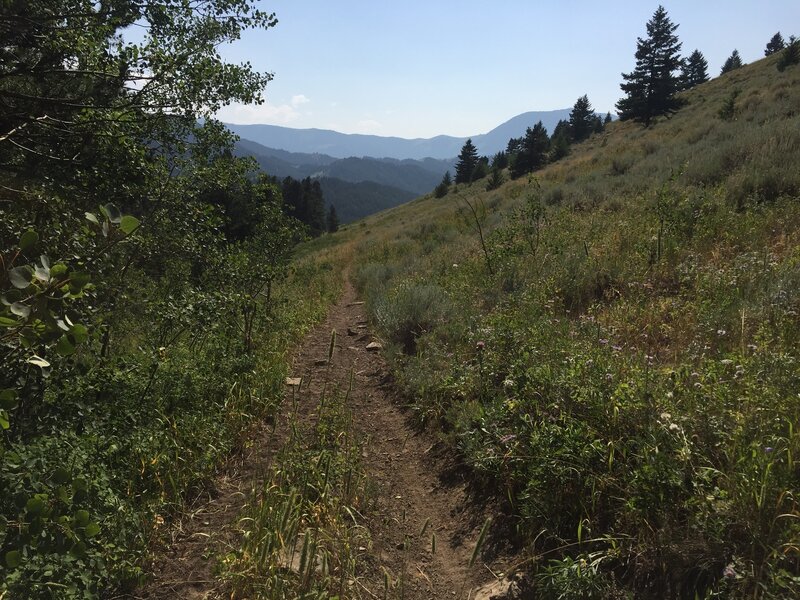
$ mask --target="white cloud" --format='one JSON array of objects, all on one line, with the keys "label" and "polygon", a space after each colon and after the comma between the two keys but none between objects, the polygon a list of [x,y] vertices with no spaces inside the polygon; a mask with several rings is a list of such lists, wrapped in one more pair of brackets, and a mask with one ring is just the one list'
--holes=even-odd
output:
[{"label": "white cloud", "polygon": [[251,105],[233,104],[223,108],[215,115],[221,121],[239,124],[269,124],[284,125],[289,124],[297,120],[306,113],[301,113],[299,107],[311,101],[304,94],[299,94],[292,97],[290,102],[278,105],[267,103],[260,105]]}]

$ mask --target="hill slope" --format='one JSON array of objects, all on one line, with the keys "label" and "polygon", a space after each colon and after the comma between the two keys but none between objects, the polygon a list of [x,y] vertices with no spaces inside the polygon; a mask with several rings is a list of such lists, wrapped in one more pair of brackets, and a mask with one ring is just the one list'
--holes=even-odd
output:
[{"label": "hill slope", "polygon": [[[422,198],[367,219],[363,227],[346,229],[338,236],[356,249],[355,277],[373,321],[387,344],[395,379],[420,423],[439,428],[481,482],[499,491],[529,553],[529,574],[540,597],[800,597],[798,508],[800,380],[800,67],[778,73],[773,56],[688,91],[686,108],[646,129],[633,123],[615,123],[528,180],[509,181],[490,193],[482,185],[460,186],[443,199]],[[733,97],[733,118],[722,118],[720,110]]]}]

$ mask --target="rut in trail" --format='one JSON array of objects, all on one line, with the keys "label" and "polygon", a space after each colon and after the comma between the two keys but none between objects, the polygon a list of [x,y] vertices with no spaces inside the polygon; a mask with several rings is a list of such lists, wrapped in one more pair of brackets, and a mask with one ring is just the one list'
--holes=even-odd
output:
[{"label": "rut in trail", "polygon": [[[307,335],[293,360],[291,376],[302,378],[296,415],[298,428],[313,427],[317,403],[326,380],[352,384],[347,403],[355,430],[366,440],[361,463],[377,491],[375,507],[366,517],[372,543],[370,548],[359,554],[358,585],[351,589],[354,598],[385,598],[387,576],[391,584],[386,597],[409,600],[447,598],[482,600],[516,598],[516,585],[498,577],[513,560],[498,527],[497,507],[472,494],[463,471],[441,449],[433,437],[417,430],[398,401],[385,362],[379,351],[366,349],[376,339],[369,333],[363,303],[358,302],[353,286],[347,281],[340,301],[332,307],[326,320]],[[265,467],[287,436],[289,411],[284,411],[273,431],[262,430],[247,457],[237,462],[218,486],[221,493],[186,519],[170,551],[156,563],[156,579],[136,598],[218,598],[221,588],[213,575],[213,563],[207,556],[222,553],[236,545],[235,524],[256,474],[266,472]],[[481,530],[488,517],[494,517],[479,556],[470,564]],[[332,331],[336,331],[336,343],[330,364],[326,364]],[[299,393],[291,389],[286,395]]]}]

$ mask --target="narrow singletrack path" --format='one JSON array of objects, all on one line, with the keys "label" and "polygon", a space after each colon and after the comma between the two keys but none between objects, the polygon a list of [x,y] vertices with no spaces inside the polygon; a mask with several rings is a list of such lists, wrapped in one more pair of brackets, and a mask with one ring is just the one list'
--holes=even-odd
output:
[{"label": "narrow singletrack path", "polygon": [[[236,521],[252,489],[255,476],[262,473],[287,436],[289,418],[297,418],[299,428],[314,427],[319,398],[325,385],[348,389],[347,404],[355,430],[365,441],[362,457],[363,468],[375,487],[375,503],[366,516],[372,544],[359,555],[358,583],[351,589],[355,598],[429,599],[450,598],[481,600],[512,598],[508,583],[497,579],[513,558],[495,524],[489,523],[487,539],[475,561],[471,559],[486,519],[497,516],[499,508],[472,491],[464,471],[432,435],[419,430],[399,400],[380,349],[366,346],[378,341],[369,331],[365,309],[349,281],[345,281],[343,294],[326,319],[307,334],[292,360],[291,378],[301,378],[301,386],[287,386],[287,406],[292,398],[297,402],[297,413],[284,409],[274,427],[264,426],[259,430],[249,451],[226,466],[216,485],[216,494],[190,511],[176,529],[168,549],[154,564],[154,580],[134,598],[171,598],[208,599],[221,597],[222,588],[213,575],[214,561],[208,557],[218,556],[236,546]],[[327,363],[332,331],[337,332],[331,362]]]}]

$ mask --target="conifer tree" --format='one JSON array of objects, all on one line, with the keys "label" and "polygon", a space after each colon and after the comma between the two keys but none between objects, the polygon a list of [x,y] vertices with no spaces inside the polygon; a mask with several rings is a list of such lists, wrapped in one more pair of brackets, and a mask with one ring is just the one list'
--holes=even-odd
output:
[{"label": "conifer tree", "polygon": [[743,63],[741,57],[738,52],[735,48],[732,53],[726,60],[721,70],[720,75],[722,75],[731,71],[742,67]]},{"label": "conifer tree", "polygon": [[569,121],[562,119],[556,125],[550,138],[550,152],[549,161],[554,162],[564,157],[569,154],[569,149],[572,139],[572,131]]},{"label": "conifer tree", "polygon": [[679,76],[675,73],[680,69],[681,63],[680,53],[681,45],[675,33],[678,25],[671,22],[664,7],[660,5],[646,26],[648,38],[637,38],[636,65],[633,72],[622,75],[625,82],[621,84],[621,89],[626,93],[626,97],[619,100],[616,105],[621,120],[631,119],[649,125],[656,117],[673,113],[684,103],[674,95],[680,90],[681,84]]},{"label": "conifer tree", "polygon": [[477,150],[471,139],[468,139],[463,146],[456,165],[456,170],[455,183],[469,183],[472,179],[474,172],[479,160]]},{"label": "conifer tree", "polygon": [[800,40],[795,39],[795,37],[791,35],[789,42],[781,53],[779,60],[776,66],[779,71],[783,71],[788,67],[800,63]]},{"label": "conifer tree", "polygon": [[543,166],[547,163],[548,153],[550,145],[550,140],[546,129],[540,120],[533,128],[527,128],[525,137],[522,140],[521,147],[511,164],[511,173],[512,177],[518,177]]},{"label": "conifer tree", "polygon": [[702,53],[696,49],[692,53],[684,62],[682,68],[682,89],[689,89],[699,84],[710,80],[707,72],[708,64]]},{"label": "conifer tree", "polygon": [[594,112],[587,95],[583,95],[577,99],[570,114],[569,122],[573,141],[579,142],[589,137],[594,129],[594,121],[593,123]]},{"label": "conifer tree", "polygon": [[441,198],[445,196],[449,191],[452,181],[449,170],[448,170],[443,177],[441,182],[438,184],[434,190],[434,194],[436,198]]},{"label": "conifer tree", "polygon": [[339,221],[338,216],[336,212],[335,206],[331,204],[328,209],[326,217],[326,227],[328,232],[331,233],[338,231],[339,225]]},{"label": "conifer tree", "polygon": [[610,111],[608,111],[604,119],[603,124],[605,126],[612,122],[612,117]]},{"label": "conifer tree", "polygon": [[780,32],[777,32],[770,40],[767,44],[764,52],[765,56],[769,56],[782,50],[787,46]]}]

